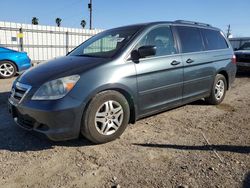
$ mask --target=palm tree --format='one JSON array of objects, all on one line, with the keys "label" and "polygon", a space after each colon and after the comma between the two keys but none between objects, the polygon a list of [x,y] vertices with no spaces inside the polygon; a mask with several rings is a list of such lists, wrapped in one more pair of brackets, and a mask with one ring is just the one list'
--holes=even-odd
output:
[{"label": "palm tree", "polygon": [[32,20],[32,24],[34,25],[38,25],[38,23],[39,19],[37,17],[33,17]]},{"label": "palm tree", "polygon": [[85,20],[81,20],[80,26],[81,24],[82,28],[85,28],[86,24],[86,21]]},{"label": "palm tree", "polygon": [[55,21],[57,26],[60,27],[61,25],[61,23],[62,19],[60,18],[56,18],[56,20]]}]

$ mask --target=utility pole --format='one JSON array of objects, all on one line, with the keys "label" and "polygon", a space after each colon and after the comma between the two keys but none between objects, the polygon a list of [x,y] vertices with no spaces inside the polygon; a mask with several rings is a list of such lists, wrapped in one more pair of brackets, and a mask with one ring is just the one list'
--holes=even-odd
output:
[{"label": "utility pole", "polygon": [[231,27],[229,23],[227,30],[227,37],[228,39],[231,34]]},{"label": "utility pole", "polygon": [[89,19],[90,23],[89,22],[90,25],[89,26],[91,31],[92,27],[92,0],[90,0],[88,6],[88,7],[90,14],[90,21]]}]

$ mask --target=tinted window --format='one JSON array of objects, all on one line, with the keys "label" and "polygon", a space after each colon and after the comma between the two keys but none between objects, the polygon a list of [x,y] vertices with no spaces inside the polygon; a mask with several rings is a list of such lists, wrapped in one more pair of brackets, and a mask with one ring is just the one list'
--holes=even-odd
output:
[{"label": "tinted window", "polygon": [[223,49],[228,48],[228,46],[225,39],[224,38],[220,32],[220,31],[205,29],[201,29],[201,30],[203,37],[206,49],[207,50],[212,50]]},{"label": "tinted window", "polygon": [[239,50],[250,50],[250,42],[246,42],[241,46],[240,46]]},{"label": "tinted window", "polygon": [[139,42],[136,47],[137,50],[139,47],[153,45],[151,46],[156,46],[156,55],[154,56],[159,56],[175,54],[176,52],[175,44],[171,30],[169,26],[164,26],[160,27],[153,29],[146,34]]},{"label": "tinted window", "polygon": [[230,41],[230,42],[233,48],[233,49],[238,50],[239,50],[245,47],[246,44],[244,43],[250,43],[250,39],[248,38],[232,38],[228,40]]},{"label": "tinted window", "polygon": [[177,29],[180,39],[182,52],[185,53],[192,52],[196,52],[203,51],[204,47],[203,48],[203,43],[199,29],[192,27],[178,26]]},{"label": "tinted window", "polygon": [[240,42],[242,41],[238,40],[231,40],[230,42],[232,47],[234,48],[232,49],[238,49],[240,46]]}]

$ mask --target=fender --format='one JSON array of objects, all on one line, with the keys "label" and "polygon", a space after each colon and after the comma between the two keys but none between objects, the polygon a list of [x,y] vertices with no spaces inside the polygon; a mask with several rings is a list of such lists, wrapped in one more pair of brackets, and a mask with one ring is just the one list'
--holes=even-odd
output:
[{"label": "fender", "polygon": [[92,91],[84,101],[85,106],[84,107],[84,111],[88,104],[92,99],[95,95],[101,92],[108,90],[114,90],[119,92],[124,95],[124,96],[127,100],[130,106],[130,112],[131,116],[130,119],[130,123],[135,123],[136,119],[137,121],[138,112],[137,95],[137,91],[133,91],[128,87],[125,85],[117,83],[113,83],[111,84],[106,84],[101,86]]}]

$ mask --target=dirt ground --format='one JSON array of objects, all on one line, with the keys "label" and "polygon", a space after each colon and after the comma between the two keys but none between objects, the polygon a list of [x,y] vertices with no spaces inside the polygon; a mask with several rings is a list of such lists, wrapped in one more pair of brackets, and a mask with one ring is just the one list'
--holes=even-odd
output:
[{"label": "dirt ground", "polygon": [[250,73],[240,73],[222,104],[217,106],[208,106],[201,100],[139,121],[135,124],[128,127],[120,139],[103,145],[93,145],[83,138],[76,140],[64,142],[53,142],[38,133],[27,132],[16,126],[7,110],[7,98],[13,79],[5,80],[0,80],[0,187],[39,187],[43,188],[50,187],[151,187],[184,187],[241,187],[245,188],[250,187]]}]

